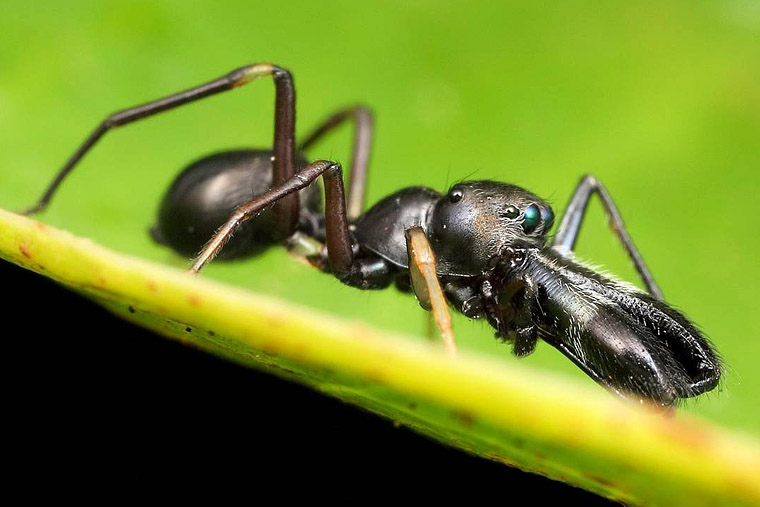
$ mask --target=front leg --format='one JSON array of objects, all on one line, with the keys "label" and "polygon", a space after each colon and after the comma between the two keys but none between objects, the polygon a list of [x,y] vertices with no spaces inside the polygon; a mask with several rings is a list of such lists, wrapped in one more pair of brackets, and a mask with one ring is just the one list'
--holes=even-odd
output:
[{"label": "front leg", "polygon": [[627,231],[620,212],[605,187],[594,176],[586,175],[581,179],[572,195],[551,246],[563,255],[573,251],[580,231],[590,197],[595,193],[599,195],[611,228],[629,256],[650,294],[660,300],[664,300],[662,292],[656,283],[644,260]]}]

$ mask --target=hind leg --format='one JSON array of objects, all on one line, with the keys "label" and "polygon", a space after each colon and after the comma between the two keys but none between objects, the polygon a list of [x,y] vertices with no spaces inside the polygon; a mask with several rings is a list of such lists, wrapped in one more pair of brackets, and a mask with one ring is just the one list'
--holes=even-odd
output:
[{"label": "hind leg", "polygon": [[[260,63],[239,68],[217,79],[183,91],[137,106],[119,111],[110,115],[97,126],[66,162],[56,175],[37,203],[22,213],[30,215],[40,212],[45,209],[60,185],[91,148],[108,132],[114,129],[219,93],[240,87],[260,77],[271,76],[275,83],[275,129],[273,147],[274,153],[272,165],[273,175],[273,185],[280,184],[295,174],[296,164],[295,137],[295,94],[292,77],[289,71],[268,63]],[[277,227],[284,238],[294,232],[298,221],[299,205],[297,194],[291,194],[276,202]]]},{"label": "hind leg", "polygon": [[354,126],[354,139],[351,163],[349,170],[349,175],[347,199],[347,216],[352,219],[358,217],[363,210],[365,196],[368,167],[373,134],[373,117],[370,109],[358,105],[337,111],[313,130],[300,145],[299,151],[305,151],[313,144],[321,139],[328,133],[348,120],[353,120]]}]

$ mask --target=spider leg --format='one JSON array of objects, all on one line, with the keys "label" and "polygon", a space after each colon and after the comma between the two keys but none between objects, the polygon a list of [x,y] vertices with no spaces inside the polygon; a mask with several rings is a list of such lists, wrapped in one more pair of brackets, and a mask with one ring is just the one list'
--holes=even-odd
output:
[{"label": "spider leg", "polygon": [[[242,86],[260,77],[272,76],[275,84],[275,112],[273,176],[273,186],[279,185],[295,174],[296,163],[295,146],[295,95],[291,73],[286,70],[268,63],[258,63],[237,69],[219,78],[203,84],[141,105],[118,111],[110,115],[97,126],[66,162],[53,179],[40,199],[23,213],[29,215],[40,212],[46,208],[59,186],[85,155],[108,131],[216,94]],[[279,218],[278,228],[286,235],[292,234],[297,224],[299,207],[297,194],[290,194],[276,204]]]},{"label": "spider leg", "polygon": [[342,170],[340,164],[322,160],[310,164],[288,179],[235,209],[229,218],[219,229],[194,260],[190,272],[197,273],[207,263],[215,257],[239,226],[253,218],[265,208],[306,187],[322,175],[325,181],[326,219],[326,243],[330,268],[339,278],[350,272],[353,261],[352,244],[348,229],[348,222],[345,211],[345,202],[342,179]]},{"label": "spider leg", "polygon": [[620,212],[605,187],[594,176],[586,175],[579,182],[569,202],[551,246],[561,253],[573,252],[591,195],[595,193],[599,195],[611,228],[631,260],[650,294],[660,300],[664,300],[663,294],[627,231]]},{"label": "spider leg", "polygon": [[437,325],[433,313],[428,311],[424,313],[425,326],[424,324],[425,334],[426,338],[431,341],[435,341],[436,329]]},{"label": "spider leg", "polygon": [[534,315],[537,311],[538,288],[535,282],[529,277],[525,277],[521,282],[523,286],[523,291],[522,295],[517,302],[517,310],[514,323],[514,332],[513,353],[518,357],[523,357],[533,353],[537,345],[538,335],[537,327],[534,323]]},{"label": "spider leg", "polygon": [[354,120],[354,138],[351,164],[349,168],[349,175],[347,199],[347,213],[349,218],[353,219],[359,216],[363,209],[366,188],[367,172],[373,136],[373,118],[371,110],[360,105],[356,105],[338,111],[326,119],[313,130],[300,145],[299,151],[304,151],[332,130],[348,120]]},{"label": "spider leg", "polygon": [[[611,227],[628,254],[651,295],[658,300],[665,303],[663,295],[628,233],[618,210],[604,186],[592,176],[588,175],[582,178],[570,200],[551,247],[562,253],[573,251],[590,196],[595,192],[599,195],[606,212]],[[688,374],[691,380],[688,393],[680,393],[681,397],[694,396],[714,388],[718,382],[721,375],[720,359],[713,353],[703,339],[696,340],[693,336],[699,334],[692,326],[685,317],[667,306],[659,308],[686,329],[692,329],[690,332],[667,339],[664,344],[673,356],[674,360],[681,365]],[[582,361],[565,346],[548,338],[544,338],[570,358],[590,376],[602,384],[610,387],[609,383],[591,371],[589,365],[581,365]],[[666,398],[663,403],[669,405],[675,403],[675,399]]]},{"label": "spider leg", "polygon": [[413,289],[421,306],[425,309],[432,312],[441,334],[445,350],[452,356],[456,354],[456,347],[449,310],[437,274],[434,254],[427,238],[421,227],[413,227],[405,231],[409,261],[409,271]]}]

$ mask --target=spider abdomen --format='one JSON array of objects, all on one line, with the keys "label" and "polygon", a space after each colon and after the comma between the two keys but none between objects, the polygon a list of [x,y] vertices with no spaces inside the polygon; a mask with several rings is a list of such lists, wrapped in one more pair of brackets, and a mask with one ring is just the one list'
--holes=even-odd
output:
[{"label": "spider abdomen", "polygon": [[[217,153],[202,158],[192,163],[178,175],[171,185],[160,204],[157,223],[151,230],[154,239],[184,256],[194,256],[229,217],[235,208],[268,190],[272,185],[271,150],[236,150]],[[285,239],[278,236],[274,213],[271,208],[263,211],[255,218],[241,225],[220,253],[219,258],[228,259],[249,257]],[[301,206],[311,211],[318,211],[321,206],[319,190],[315,184],[301,191]],[[301,158],[298,166],[304,166],[307,162]]]}]

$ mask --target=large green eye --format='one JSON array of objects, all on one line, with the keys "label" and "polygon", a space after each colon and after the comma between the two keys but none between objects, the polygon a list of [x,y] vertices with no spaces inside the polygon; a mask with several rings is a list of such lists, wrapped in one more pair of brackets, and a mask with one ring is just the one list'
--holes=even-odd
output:
[{"label": "large green eye", "polygon": [[554,218],[554,212],[549,208],[547,208],[542,211],[542,217],[544,222],[544,226],[543,231],[545,232],[549,231],[553,224]]},{"label": "large green eye", "polygon": [[526,209],[524,215],[523,225],[523,229],[525,233],[530,233],[534,231],[540,223],[541,219],[539,207],[534,204],[530,204]]}]

